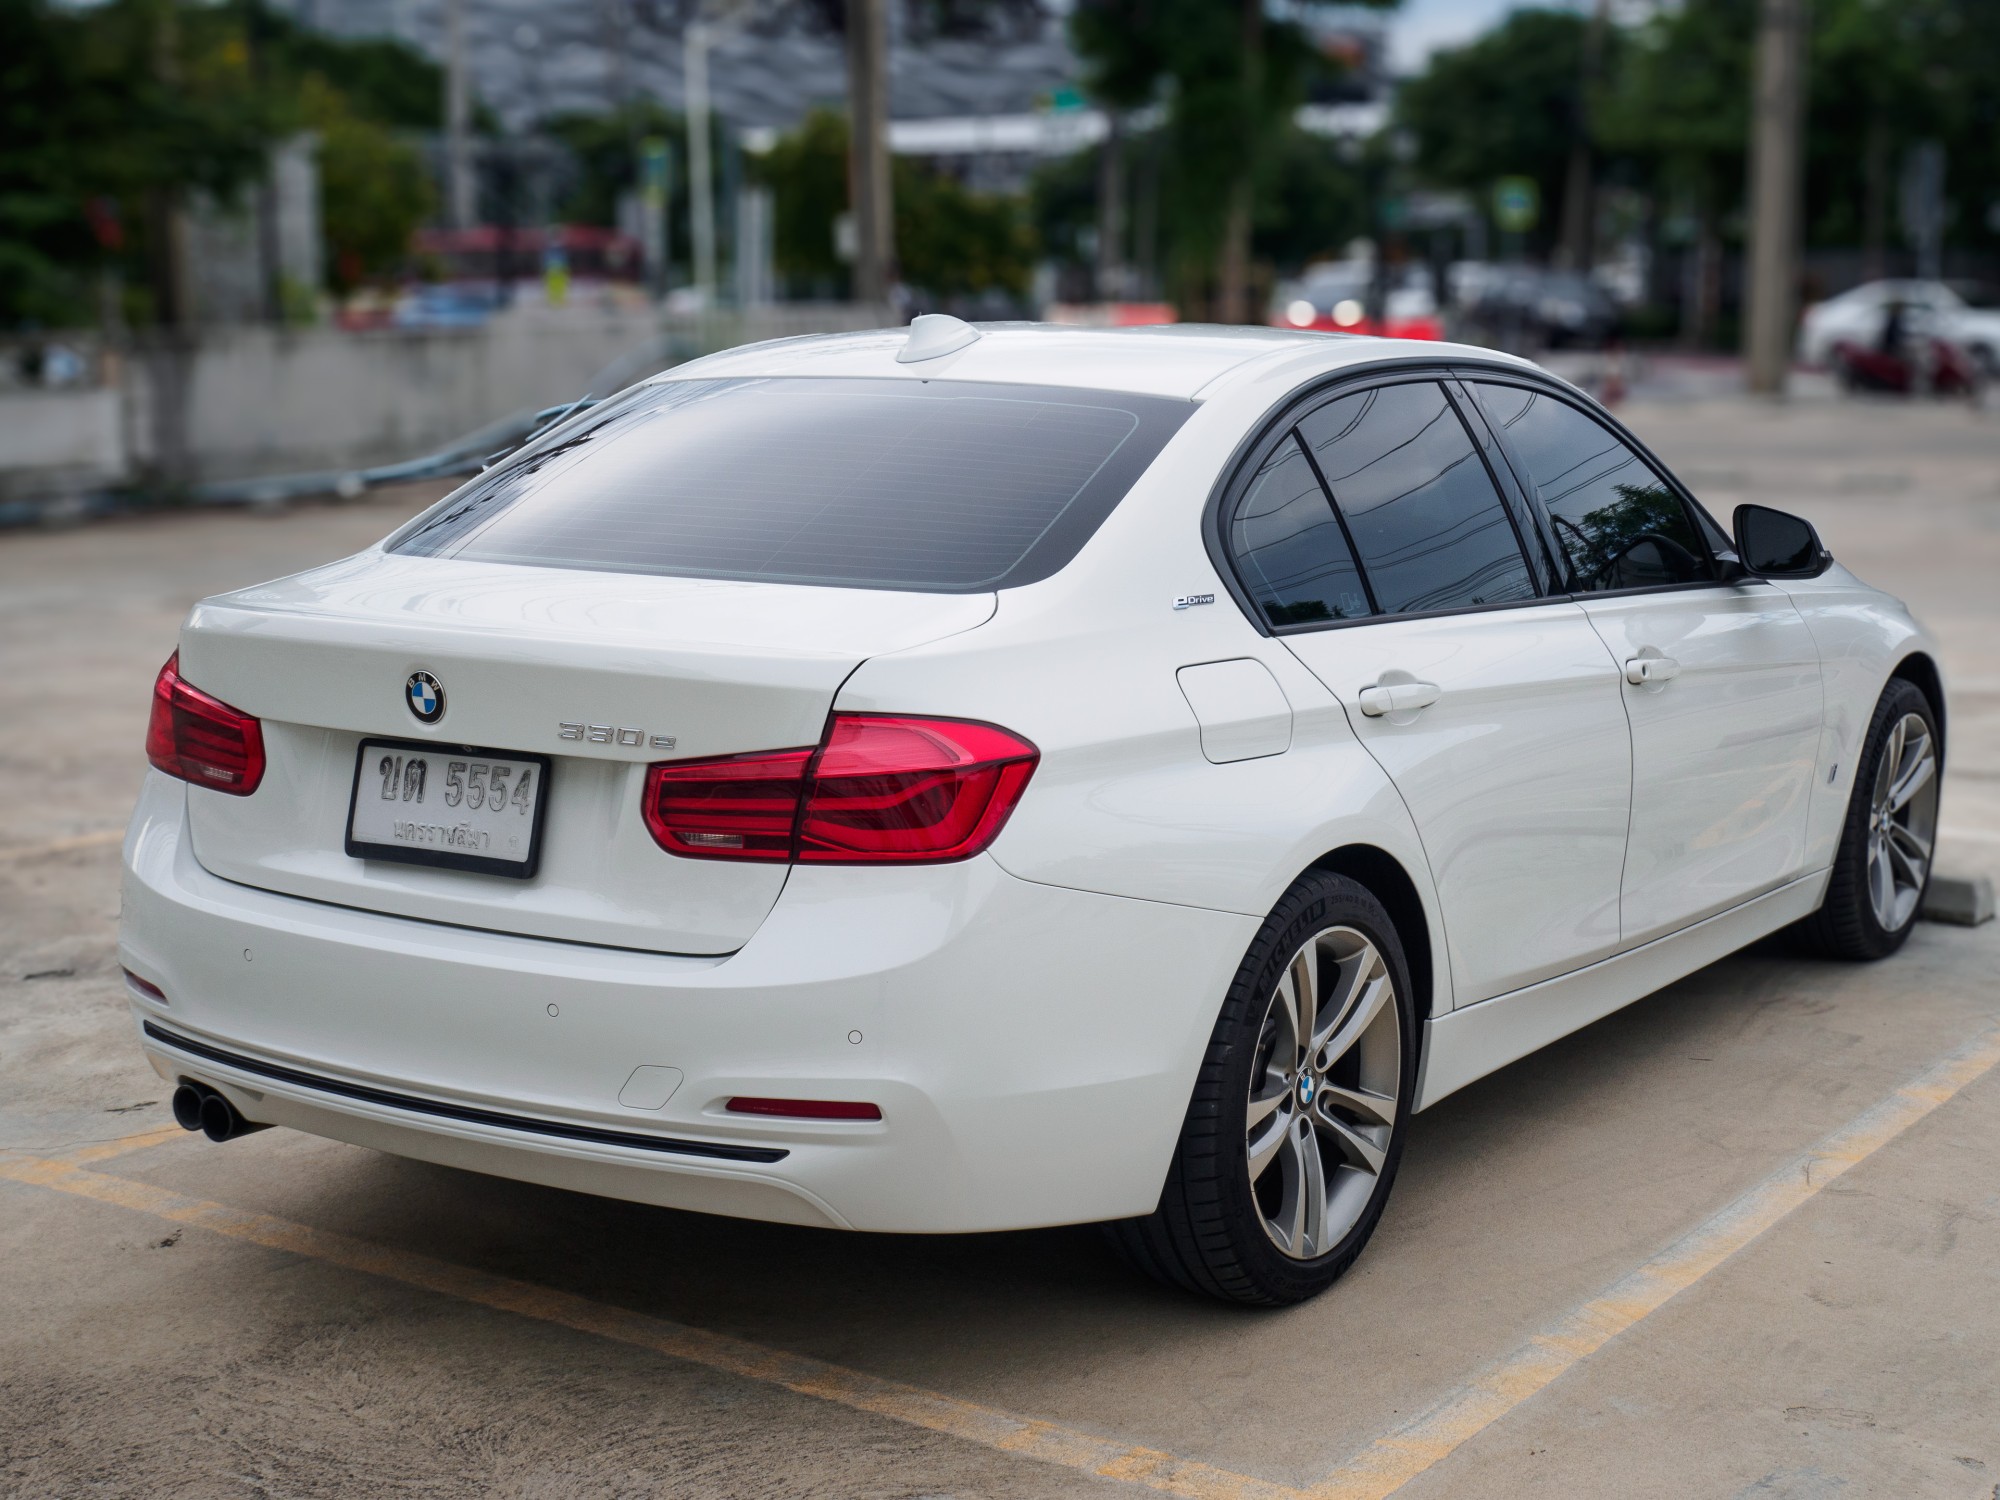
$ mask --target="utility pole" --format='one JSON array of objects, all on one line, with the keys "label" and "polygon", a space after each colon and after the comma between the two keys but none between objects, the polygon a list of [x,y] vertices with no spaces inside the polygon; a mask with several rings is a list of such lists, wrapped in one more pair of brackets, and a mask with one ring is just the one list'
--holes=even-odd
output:
[{"label": "utility pole", "polygon": [[1122,301],[1127,294],[1124,247],[1125,233],[1125,189],[1123,113],[1107,104],[1103,111],[1107,128],[1100,150],[1098,181],[1098,212],[1095,287],[1098,302]]},{"label": "utility pole", "polygon": [[1758,394],[1781,395],[1785,389],[1791,357],[1800,217],[1806,0],[1761,0],[1752,113],[1750,258],[1746,324],[1746,349],[1749,390]]},{"label": "utility pole", "polygon": [[465,28],[465,0],[446,0],[446,40],[445,117],[447,148],[447,211],[452,228],[463,230],[474,226],[477,212],[469,152],[469,88]]},{"label": "utility pole", "polygon": [[[1248,321],[1255,156],[1259,145],[1259,94],[1262,86],[1263,0],[1241,0],[1238,15],[1243,159],[1228,192],[1217,273],[1216,321],[1227,324],[1240,324]],[[1380,264],[1380,243],[1376,253]]]},{"label": "utility pole", "polygon": [[891,163],[888,139],[888,18],[886,0],[848,0],[846,42],[850,113],[850,209],[856,231],[853,294],[857,303],[884,304],[896,279]]},{"label": "utility pole", "polygon": [[1594,156],[1591,139],[1590,101],[1598,82],[1609,19],[1609,0],[1597,0],[1584,35],[1570,153],[1565,177],[1561,250],[1568,269],[1588,273],[1594,260]]},{"label": "utility pole", "polygon": [[688,135],[691,230],[694,284],[705,306],[713,302],[717,290],[715,216],[710,135],[710,107],[708,81],[709,26],[699,18],[688,25],[683,40],[684,102]]}]

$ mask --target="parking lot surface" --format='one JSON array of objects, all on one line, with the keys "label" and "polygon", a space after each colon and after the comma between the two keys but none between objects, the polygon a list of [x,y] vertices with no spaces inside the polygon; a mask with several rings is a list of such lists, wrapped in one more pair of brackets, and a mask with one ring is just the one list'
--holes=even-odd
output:
[{"label": "parking lot surface", "polygon": [[[1725,961],[1471,1087],[1417,1118],[1388,1216],[1354,1273],[1308,1306],[1255,1314],[1167,1293],[1126,1270],[1090,1227],[965,1238],[867,1237],[692,1216],[475,1176],[272,1129],[219,1147],[172,1129],[164,1086],[139,1057],[115,960],[118,836],[140,780],[148,687],[196,598],[327,560],[374,540],[435,490],[273,514],[202,513],[0,539],[0,1466],[5,1495],[1200,1496],[2000,1496],[2000,929],[1922,925],[1899,957],[1865,968],[1803,960],[1775,941]],[[2000,417],[1947,408],[1807,401],[1787,409],[1722,403],[1635,408],[1627,417],[1723,519],[1746,498],[1808,514],[1839,559],[1907,598],[1943,637],[1951,695],[1941,870],[2000,874]]]}]

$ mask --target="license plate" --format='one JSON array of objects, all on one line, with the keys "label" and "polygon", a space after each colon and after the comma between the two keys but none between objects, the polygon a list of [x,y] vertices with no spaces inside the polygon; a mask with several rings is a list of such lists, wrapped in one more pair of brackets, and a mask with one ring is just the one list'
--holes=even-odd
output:
[{"label": "license plate", "polygon": [[550,762],[547,757],[365,739],[360,746],[344,847],[349,856],[472,871],[524,879],[536,874]]}]

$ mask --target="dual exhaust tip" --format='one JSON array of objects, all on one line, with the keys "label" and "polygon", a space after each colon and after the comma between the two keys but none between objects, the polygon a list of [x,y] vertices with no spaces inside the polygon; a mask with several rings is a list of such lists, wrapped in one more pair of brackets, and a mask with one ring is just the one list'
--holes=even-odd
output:
[{"label": "dual exhaust tip", "polygon": [[207,1086],[191,1081],[184,1081],[174,1091],[171,1102],[174,1119],[185,1131],[199,1131],[212,1141],[219,1143],[267,1128],[265,1124],[248,1121],[222,1094]]}]

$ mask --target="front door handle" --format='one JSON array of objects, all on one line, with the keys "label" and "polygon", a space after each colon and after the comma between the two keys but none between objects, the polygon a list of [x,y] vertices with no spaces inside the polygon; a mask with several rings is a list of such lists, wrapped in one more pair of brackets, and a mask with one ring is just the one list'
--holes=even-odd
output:
[{"label": "front door handle", "polygon": [[1669,681],[1681,674],[1681,665],[1676,659],[1663,656],[1631,658],[1625,664],[1626,681],[1634,685],[1657,684]]},{"label": "front door handle", "polygon": [[1362,714],[1372,717],[1381,717],[1392,713],[1416,711],[1434,704],[1441,696],[1441,688],[1436,684],[1424,682],[1406,682],[1366,687],[1359,690],[1358,699]]}]

